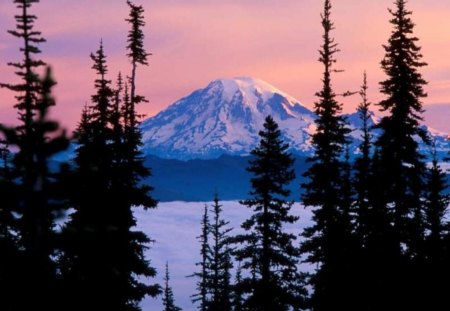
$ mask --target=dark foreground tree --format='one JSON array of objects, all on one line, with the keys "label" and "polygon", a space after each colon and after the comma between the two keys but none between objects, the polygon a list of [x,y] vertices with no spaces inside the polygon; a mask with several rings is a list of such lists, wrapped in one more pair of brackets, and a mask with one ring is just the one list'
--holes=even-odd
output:
[{"label": "dark foreground tree", "polygon": [[356,218],[356,233],[360,243],[363,248],[365,247],[369,229],[370,213],[370,197],[371,167],[372,163],[371,154],[372,137],[371,130],[372,125],[370,107],[371,104],[368,99],[367,94],[368,89],[366,72],[364,74],[363,83],[360,90],[361,102],[358,106],[357,109],[361,122],[361,126],[360,130],[362,134],[361,137],[362,141],[359,147],[360,155],[356,158],[354,166],[355,174],[354,185],[355,183],[356,199],[355,204],[357,217]]},{"label": "dark foreground tree", "polygon": [[439,310],[442,306],[447,304],[446,295],[450,288],[446,281],[450,275],[450,268],[447,266],[450,259],[450,246],[449,225],[446,219],[450,197],[446,192],[448,188],[445,172],[439,166],[436,149],[434,146],[433,151],[433,158],[431,168],[428,169],[428,180],[426,189],[425,212],[426,244],[426,267],[427,275],[425,280],[426,284],[424,295],[429,304],[427,310]]},{"label": "dark foreground tree", "polygon": [[424,216],[422,203],[425,175],[424,157],[419,152],[419,139],[428,142],[425,131],[420,127],[422,108],[422,100],[426,95],[423,88],[426,83],[419,71],[425,64],[422,60],[421,49],[417,44],[418,38],[413,36],[414,24],[410,17],[412,13],[406,9],[406,0],[395,0],[395,10],[390,10],[392,17],[390,21],[393,27],[388,43],[384,46],[385,56],[380,64],[387,77],[381,84],[381,92],[387,97],[378,104],[385,115],[377,126],[382,132],[376,142],[377,154],[374,163],[374,208],[379,215],[369,247],[373,250],[372,256],[375,288],[369,290],[373,295],[371,307],[375,309],[404,309],[425,308],[423,292],[425,284],[423,277],[427,273],[424,269]]},{"label": "dark foreground tree", "polygon": [[163,311],[181,311],[182,309],[175,305],[175,303],[173,291],[170,285],[170,279],[169,268],[168,263],[166,263],[165,278],[164,278],[163,299]]},{"label": "dark foreground tree", "polygon": [[253,210],[252,216],[241,225],[246,232],[235,237],[235,241],[239,247],[235,252],[237,260],[242,261],[242,269],[248,272],[243,277],[240,286],[245,293],[245,307],[251,310],[264,311],[300,309],[304,306],[305,291],[303,285],[303,280],[297,269],[299,253],[298,249],[294,244],[296,236],[285,231],[285,224],[292,224],[297,221],[298,217],[292,216],[290,212],[293,202],[286,200],[290,193],[286,186],[296,177],[293,170],[293,159],[287,151],[289,146],[283,143],[280,130],[272,117],[268,116],[265,121],[263,130],[259,133],[261,140],[258,146],[250,153],[253,157],[247,170],[254,175],[251,180],[252,190],[249,194],[253,197],[240,203]]},{"label": "dark foreground tree", "polygon": [[[67,227],[67,235],[71,241],[63,261],[64,272],[75,301],[70,307],[74,309],[93,308],[120,310],[140,310],[139,303],[145,295],[155,296],[159,291],[159,286],[143,284],[139,277],[154,277],[155,271],[149,264],[144,255],[149,239],[143,232],[133,230],[137,222],[131,211],[133,206],[154,207],[156,202],[147,194],[148,187],[140,184],[141,178],[147,174],[141,159],[136,159],[137,151],[131,155],[127,152],[123,121],[119,122],[118,94],[111,89],[110,82],[106,77],[107,71],[106,59],[102,44],[98,51],[91,56],[94,63],[93,68],[99,77],[95,80],[96,94],[91,97],[93,105],[84,111],[77,133],[79,147],[75,159],[77,165],[75,191],[72,202],[75,210]],[[94,289],[102,288],[101,294]]]},{"label": "dark foreground tree", "polygon": [[331,18],[331,2],[327,0],[324,3],[324,11],[322,15],[322,25],[324,30],[323,43],[320,52],[320,61],[324,67],[322,89],[315,95],[319,98],[315,105],[315,112],[318,117],[316,121],[317,129],[312,138],[312,143],[315,148],[315,154],[308,160],[311,166],[304,175],[309,181],[301,186],[306,190],[302,198],[305,205],[315,208],[313,212],[313,226],[306,228],[303,234],[305,240],[301,248],[302,252],[308,256],[306,261],[317,266],[316,270],[311,279],[313,290],[311,306],[314,311],[343,310],[350,310],[357,309],[357,300],[354,289],[354,266],[351,262],[354,260],[355,248],[349,205],[348,190],[348,176],[343,153],[349,131],[346,127],[344,118],[340,115],[343,106],[337,102],[335,93],[332,87],[332,75],[334,71],[335,55],[338,51],[337,45],[331,36],[331,32],[334,28]]},{"label": "dark foreground tree", "polygon": [[14,230],[17,254],[16,260],[7,268],[15,277],[8,286],[11,296],[4,297],[6,301],[12,301],[12,310],[29,310],[33,308],[52,310],[56,310],[57,300],[53,295],[57,292],[57,268],[54,259],[58,253],[55,224],[57,218],[65,208],[65,203],[59,174],[49,169],[49,163],[52,156],[66,148],[68,144],[65,134],[60,128],[57,122],[48,119],[49,109],[56,104],[50,93],[55,83],[48,68],[42,80],[35,71],[45,63],[34,57],[41,52],[38,45],[44,41],[39,31],[34,30],[34,23],[37,17],[30,14],[28,9],[39,0],[16,0],[17,8],[21,11],[16,17],[16,29],[8,32],[24,42],[20,50],[24,57],[19,63],[10,63],[22,81],[16,84],[0,84],[16,93],[16,106],[19,116],[19,125],[14,128],[1,127],[8,144],[17,148],[9,174],[14,183],[15,193],[20,194],[9,198],[7,210],[16,212],[18,217]]}]

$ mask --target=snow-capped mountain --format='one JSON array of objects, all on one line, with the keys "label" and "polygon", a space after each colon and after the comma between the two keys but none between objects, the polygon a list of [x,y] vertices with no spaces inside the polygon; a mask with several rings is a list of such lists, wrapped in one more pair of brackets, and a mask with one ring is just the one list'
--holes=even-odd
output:
[{"label": "snow-capped mountain", "polygon": [[[259,142],[258,132],[262,129],[264,121],[267,115],[271,115],[278,124],[283,134],[283,140],[291,146],[291,152],[301,156],[310,156],[313,150],[310,139],[315,130],[315,114],[304,106],[299,101],[265,82],[257,79],[245,77],[230,79],[221,79],[213,81],[204,88],[195,91],[188,96],[179,100],[157,115],[142,122],[143,140],[143,152],[148,155],[154,155],[164,158],[169,158],[185,160],[192,159],[207,159],[216,158],[223,154],[240,156],[249,154]],[[352,130],[351,136],[353,140],[350,147],[350,154],[358,154],[358,148],[361,138],[361,119],[357,113],[346,115],[349,125]],[[448,143],[447,134],[436,131],[424,125],[425,129],[435,138],[438,151],[448,151]],[[421,145],[422,153],[430,154],[430,146]],[[372,114],[371,123],[378,123],[378,118]]]},{"label": "snow-capped mountain", "polygon": [[297,154],[307,154],[311,153],[310,136],[315,130],[314,120],[315,114],[303,106],[299,101],[261,80],[245,77],[240,78],[215,80],[206,87],[196,91],[175,103],[154,117],[148,119],[142,123],[144,147],[144,152],[166,158],[188,159],[197,158],[205,159],[217,157],[223,154],[238,155],[247,155],[259,142],[258,132],[262,129],[265,118],[270,114],[279,125],[285,140]]}]

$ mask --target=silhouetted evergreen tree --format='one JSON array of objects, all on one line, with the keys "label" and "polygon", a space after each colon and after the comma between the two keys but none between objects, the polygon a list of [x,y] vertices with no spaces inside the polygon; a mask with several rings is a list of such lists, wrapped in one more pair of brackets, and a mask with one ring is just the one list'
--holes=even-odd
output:
[{"label": "silhouetted evergreen tree", "polygon": [[11,175],[15,185],[17,195],[9,203],[9,208],[18,214],[16,226],[18,257],[8,269],[14,274],[15,281],[10,285],[14,310],[28,310],[32,308],[51,310],[55,310],[56,300],[53,296],[57,288],[57,269],[53,258],[57,253],[55,223],[58,213],[65,208],[64,199],[60,187],[60,176],[49,169],[50,158],[67,147],[68,142],[58,123],[48,119],[49,109],[55,104],[50,92],[54,84],[49,68],[41,81],[35,70],[45,64],[35,56],[41,52],[38,45],[45,41],[39,31],[34,30],[34,23],[37,17],[30,14],[28,9],[39,0],[14,0],[20,12],[16,17],[16,29],[7,32],[24,41],[20,50],[24,58],[18,63],[8,63],[16,70],[16,74],[22,81],[16,84],[0,84],[16,93],[17,104],[15,106],[19,115],[19,125],[14,128],[1,127],[9,145],[15,146],[18,150],[14,157]]},{"label": "silhouetted evergreen tree", "polygon": [[[107,71],[106,58],[101,44],[99,50],[91,56],[94,63],[93,68],[99,77],[95,80],[96,94],[92,96],[93,105],[84,111],[78,130],[78,148],[75,160],[78,167],[76,175],[77,187],[73,200],[75,210],[66,232],[73,238],[71,247],[66,251],[65,269],[70,283],[74,285],[78,298],[72,308],[110,308],[116,310],[140,310],[139,303],[146,295],[154,296],[160,292],[159,285],[148,285],[139,280],[140,277],[153,277],[156,272],[145,258],[144,252],[150,240],[143,232],[133,230],[137,222],[131,210],[133,206],[154,207],[156,202],[147,194],[150,187],[141,184],[141,179],[148,175],[138,150],[128,148],[125,123],[120,100],[122,83],[120,78],[117,91],[110,87],[110,82],[106,77]],[[94,288],[103,288],[104,297],[95,291]],[[136,133],[140,134],[137,129],[129,129]]]},{"label": "silhouetted evergreen tree", "polygon": [[201,246],[200,250],[201,260],[195,264],[199,267],[199,271],[188,277],[196,277],[198,280],[196,286],[197,291],[192,297],[192,303],[198,303],[198,310],[203,311],[207,311],[210,300],[210,296],[209,287],[211,283],[211,271],[210,267],[211,257],[211,250],[209,242],[209,235],[211,230],[211,226],[208,213],[208,206],[205,204],[203,217],[201,223],[201,234],[197,238],[199,241]]},{"label": "silhouetted evergreen tree", "polygon": [[[120,310],[125,303],[123,295],[118,288],[119,278],[115,272],[116,267],[114,262],[119,254],[115,252],[115,244],[118,237],[118,230],[117,225],[114,221],[115,202],[111,199],[110,182],[111,184],[112,154],[111,144],[113,137],[113,131],[110,124],[112,108],[113,91],[110,86],[111,81],[106,78],[107,70],[106,57],[102,41],[98,50],[90,56],[94,63],[92,67],[98,76],[95,82],[96,93],[92,97],[92,105],[87,107],[83,111],[82,118],[76,132],[76,139],[77,147],[75,160],[76,168],[72,204],[75,212],[71,215],[71,219],[65,230],[70,242],[65,251],[65,257],[63,261],[64,271],[64,277],[70,286],[67,290],[69,296],[68,300],[73,302],[67,308],[71,310],[76,310],[89,308],[98,309],[106,308]],[[102,288],[102,293],[97,292],[97,288]]]},{"label": "silhouetted evergreen tree", "polygon": [[211,296],[210,301],[208,304],[208,311],[231,311],[231,278],[230,271],[232,267],[229,234],[232,229],[227,227],[229,223],[222,218],[222,206],[219,201],[218,195],[216,193],[212,208],[213,220],[210,226],[210,233],[212,238],[210,247],[211,253],[209,266],[211,271],[211,284],[209,284]]},{"label": "silhouetted evergreen tree", "polygon": [[370,203],[370,194],[369,196],[372,169],[371,168],[372,163],[371,158],[371,144],[372,144],[370,103],[367,96],[368,85],[367,84],[367,75],[364,73],[363,83],[360,90],[361,102],[357,107],[357,111],[361,120],[361,126],[360,130],[362,134],[361,138],[363,142],[359,145],[360,155],[356,158],[354,166],[355,174],[355,182],[354,180],[356,194],[356,198],[355,202],[357,218],[356,225],[356,233],[362,247],[365,247],[368,233],[368,227]]},{"label": "silhouetted evergreen tree", "polygon": [[426,243],[427,275],[425,289],[425,294],[428,305],[427,310],[439,310],[448,303],[446,298],[448,290],[450,290],[450,286],[446,285],[450,270],[448,266],[450,252],[448,231],[449,227],[446,218],[450,197],[446,192],[447,188],[447,184],[446,175],[439,165],[435,145],[433,148],[433,155],[432,166],[428,170],[428,181],[426,189],[425,211],[426,229]]},{"label": "silhouetted evergreen tree", "polygon": [[308,256],[306,261],[318,267],[310,279],[314,291],[311,300],[312,309],[316,311],[337,309],[342,310],[354,310],[355,300],[353,283],[354,269],[352,265],[355,248],[348,198],[345,194],[348,181],[345,173],[347,165],[343,161],[343,149],[348,140],[347,136],[350,131],[346,128],[345,119],[340,115],[343,106],[337,102],[331,81],[335,60],[335,54],[339,51],[331,33],[334,28],[331,18],[331,2],[327,0],[324,3],[324,11],[322,15],[322,24],[324,32],[319,61],[323,64],[324,68],[322,89],[315,95],[320,99],[315,104],[315,112],[318,117],[316,121],[317,129],[312,138],[312,143],[315,148],[315,154],[307,160],[312,164],[304,176],[309,180],[301,186],[306,190],[302,197],[304,204],[315,208],[313,212],[314,226],[305,229],[303,236],[305,240],[301,248],[302,252]]},{"label": "silhouetted evergreen tree", "polygon": [[133,230],[136,225],[136,220],[131,213],[132,207],[142,207],[146,210],[156,208],[157,202],[150,194],[153,189],[147,182],[142,181],[151,176],[151,170],[144,165],[144,157],[140,149],[142,145],[142,134],[140,128],[140,116],[135,113],[135,105],[147,101],[144,97],[136,94],[136,72],[138,64],[148,65],[147,58],[149,54],[145,51],[143,42],[144,36],[142,29],[145,24],[143,15],[144,11],[143,7],[135,5],[130,1],[126,1],[130,9],[128,22],[132,25],[128,37],[128,56],[132,64],[132,73],[129,81],[131,92],[128,96],[128,88],[126,84],[122,111],[124,111],[123,118],[124,135],[123,139],[124,153],[122,160],[124,164],[123,169],[119,171],[118,178],[121,196],[117,199],[123,199],[124,204],[123,215],[119,216],[126,232],[128,249],[124,250],[127,257],[126,262],[130,263],[126,268],[126,273],[129,279],[129,295],[135,305],[147,295],[153,297],[157,296],[160,292],[160,288],[158,284],[148,285],[138,281],[138,277],[152,278],[156,275],[156,271],[145,258],[144,251],[151,240],[144,232]]},{"label": "silhouetted evergreen tree", "polygon": [[244,293],[242,289],[242,272],[241,263],[239,262],[236,272],[235,279],[233,287],[232,301],[233,311],[244,311],[244,296],[243,298]]},{"label": "silhouetted evergreen tree", "polygon": [[128,56],[132,65],[132,71],[130,79],[130,120],[131,121],[130,125],[133,129],[135,127],[134,120],[136,120],[135,111],[135,105],[147,101],[144,97],[136,94],[136,73],[138,64],[148,66],[148,62],[147,57],[152,54],[146,52],[144,45],[144,40],[145,36],[141,28],[145,26],[144,14],[144,10],[142,6],[133,4],[132,2],[128,0],[127,3],[130,9],[129,16],[126,20],[131,26],[128,36],[128,43],[127,48],[129,52]]},{"label": "silhouetted evergreen tree", "polygon": [[286,232],[284,226],[296,222],[298,218],[289,214],[293,203],[286,200],[290,193],[286,186],[296,177],[293,170],[293,159],[287,151],[289,146],[283,143],[280,130],[272,117],[268,116],[265,120],[264,129],[259,133],[261,140],[259,144],[251,153],[253,157],[247,170],[254,175],[251,181],[252,190],[249,194],[253,197],[240,203],[253,210],[253,215],[243,223],[242,228],[247,232],[233,238],[239,247],[235,252],[237,260],[242,261],[242,268],[248,271],[249,275],[244,277],[240,284],[246,295],[245,306],[251,310],[265,311],[299,309],[303,307],[305,295],[302,278],[297,270],[299,253],[298,248],[294,246],[295,235]]},{"label": "silhouetted evergreen tree", "polygon": [[17,202],[16,185],[13,179],[12,157],[7,140],[0,140],[0,195],[1,199],[0,208],[0,294],[1,292],[0,307],[1,310],[12,310],[14,303],[14,297],[17,293],[13,292],[18,288],[14,285],[16,276],[18,255],[18,250],[17,246],[18,240],[15,234],[17,227],[17,221],[14,215],[17,207],[15,202]]},{"label": "silhouetted evergreen tree", "polygon": [[164,307],[163,311],[181,311],[182,309],[175,305],[174,296],[173,291],[169,283],[170,281],[170,277],[168,263],[166,263],[166,268],[164,281],[163,298],[163,307]]},{"label": "silhouetted evergreen tree", "polygon": [[[376,237],[379,243],[382,239],[384,245],[376,245],[382,258],[376,264],[380,269],[376,281],[378,288],[373,291],[374,297],[383,297],[379,299],[374,299],[375,304],[374,308],[386,308],[386,304],[394,308],[404,309],[426,307],[422,304],[424,280],[424,217],[422,200],[423,196],[425,167],[423,155],[419,152],[418,139],[428,142],[425,131],[420,127],[421,116],[423,112],[421,99],[427,96],[423,88],[426,82],[418,70],[425,65],[417,43],[418,39],[413,36],[414,24],[410,18],[411,12],[406,10],[406,0],[395,0],[395,10],[390,10],[393,29],[388,42],[384,47],[386,54],[381,63],[382,68],[387,76],[386,80],[381,82],[381,92],[387,97],[378,104],[386,114],[377,127],[383,131],[376,142],[378,153],[378,160],[374,162],[376,191],[374,208],[384,214],[387,221],[392,228],[388,231],[382,228],[377,229],[377,234],[389,234],[382,238]],[[386,228],[386,223],[379,226]]]}]

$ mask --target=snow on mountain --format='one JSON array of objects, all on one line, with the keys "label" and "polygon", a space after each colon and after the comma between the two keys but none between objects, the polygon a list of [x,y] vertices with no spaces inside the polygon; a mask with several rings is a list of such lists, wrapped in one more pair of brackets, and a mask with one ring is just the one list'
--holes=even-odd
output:
[{"label": "snow on mountain", "polygon": [[[297,100],[267,83],[257,79],[245,77],[230,79],[221,79],[213,81],[204,88],[195,91],[188,96],[179,100],[157,115],[142,122],[143,140],[143,152],[148,155],[154,155],[164,158],[170,158],[183,160],[216,158],[224,154],[239,156],[246,155],[258,144],[259,140],[258,132],[262,129],[264,121],[267,115],[271,115],[279,125],[282,132],[284,141],[290,145],[294,154],[308,156],[312,154],[311,136],[315,131],[315,114],[304,106]],[[361,119],[357,113],[345,115],[350,126],[352,142],[349,149],[352,155],[358,154],[358,146],[361,141]],[[435,139],[437,148],[440,153],[444,153],[448,148],[448,135],[429,128],[423,124],[425,130]],[[423,154],[430,154],[431,148],[421,143],[420,148]],[[373,113],[369,125],[374,125],[380,121]],[[379,135],[375,129],[374,136]]]},{"label": "snow on mountain", "polygon": [[285,140],[297,153],[306,154],[311,153],[310,136],[315,130],[314,120],[315,114],[301,105],[299,101],[261,80],[245,77],[232,79],[222,79],[213,81],[205,88],[195,91],[190,95],[178,101],[157,115],[144,121],[142,125],[144,146],[144,152],[166,158],[188,159],[197,158],[214,158],[223,154],[240,155],[247,155],[256,146],[259,141],[258,133],[262,128],[266,116],[271,115],[279,125]]}]

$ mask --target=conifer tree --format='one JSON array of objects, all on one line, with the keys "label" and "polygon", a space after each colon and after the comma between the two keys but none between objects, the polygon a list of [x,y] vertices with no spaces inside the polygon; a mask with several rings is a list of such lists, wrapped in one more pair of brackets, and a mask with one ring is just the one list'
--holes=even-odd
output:
[{"label": "conifer tree", "polygon": [[[140,184],[141,178],[146,177],[147,171],[142,165],[142,159],[136,157],[140,154],[137,149],[131,156],[127,148],[122,111],[120,100],[122,83],[119,78],[118,89],[114,91],[110,86],[111,81],[106,78],[107,70],[106,59],[102,43],[97,52],[90,56],[94,62],[93,68],[98,76],[95,82],[97,92],[92,97],[93,105],[83,112],[82,121],[78,129],[78,147],[76,156],[78,189],[73,198],[75,211],[66,231],[73,237],[72,249],[67,249],[68,274],[76,288],[75,292],[82,297],[71,307],[76,308],[94,307],[121,310],[140,310],[139,303],[146,295],[155,296],[160,292],[159,285],[147,285],[138,280],[138,277],[154,277],[156,272],[144,257],[145,245],[152,241],[142,232],[133,230],[137,223],[132,213],[132,206],[155,207],[155,201],[147,194],[149,187]],[[104,288],[105,296],[99,295],[93,288]]]},{"label": "conifer tree", "polygon": [[371,163],[371,144],[372,144],[370,103],[367,96],[368,87],[367,82],[367,75],[364,71],[363,83],[360,90],[361,102],[357,107],[357,111],[361,120],[362,125],[360,129],[362,133],[362,141],[359,148],[361,154],[355,161],[355,183],[356,198],[355,205],[357,210],[356,233],[362,247],[365,247],[365,243],[368,233],[368,227],[370,203],[370,197],[369,193],[370,189]]},{"label": "conifer tree", "polygon": [[1,87],[7,88],[16,93],[16,108],[19,115],[19,125],[14,128],[2,127],[7,143],[18,148],[11,170],[17,195],[9,203],[10,211],[16,212],[19,216],[16,223],[16,228],[18,256],[9,268],[14,275],[15,284],[10,284],[10,289],[13,293],[14,310],[26,310],[32,308],[55,310],[56,300],[50,296],[57,290],[57,269],[53,257],[57,255],[56,234],[54,228],[57,215],[65,206],[60,187],[61,183],[60,176],[49,169],[49,160],[55,154],[65,149],[68,144],[65,134],[59,127],[58,123],[48,119],[48,112],[55,103],[51,95],[54,82],[48,68],[43,79],[39,78],[35,70],[46,64],[35,56],[41,52],[38,45],[46,41],[34,27],[34,23],[37,17],[29,13],[30,8],[39,0],[14,0],[20,12],[16,17],[16,29],[7,32],[24,41],[20,50],[24,58],[18,63],[8,63],[16,70],[16,74],[22,81],[16,84],[1,84]]},{"label": "conifer tree", "polygon": [[144,45],[145,36],[141,28],[145,26],[144,14],[144,10],[142,6],[133,4],[132,2],[128,0],[127,3],[130,9],[129,16],[126,20],[131,26],[128,36],[128,43],[127,48],[129,52],[128,56],[132,65],[132,70],[130,79],[130,118],[131,124],[129,125],[133,128],[135,127],[134,120],[136,120],[135,111],[135,105],[147,101],[144,97],[136,94],[136,74],[138,65],[143,65],[148,66],[148,62],[147,57],[152,54],[146,52]]},{"label": "conifer tree", "polygon": [[251,180],[252,190],[249,194],[253,197],[240,203],[252,209],[253,215],[242,224],[245,233],[234,237],[235,242],[241,247],[235,251],[236,259],[242,262],[242,268],[248,271],[250,275],[243,278],[241,285],[247,297],[245,302],[247,309],[263,311],[299,309],[303,307],[304,295],[303,281],[297,270],[299,252],[294,243],[296,236],[284,231],[284,225],[295,223],[299,217],[291,216],[290,211],[293,203],[286,199],[290,193],[286,186],[294,179],[293,163],[294,161],[287,151],[289,146],[282,141],[280,129],[272,117],[268,116],[265,120],[264,129],[259,133],[261,140],[259,144],[251,153],[254,158],[250,160],[248,171],[254,175]]},{"label": "conifer tree", "polygon": [[222,218],[222,206],[219,201],[217,193],[214,198],[212,209],[213,219],[212,223],[210,225],[210,232],[212,239],[210,262],[209,266],[211,271],[211,284],[209,284],[211,296],[208,306],[208,311],[231,311],[231,296],[230,271],[232,267],[231,258],[230,241],[229,234],[232,229],[227,227],[229,223]]},{"label": "conifer tree", "polygon": [[165,273],[163,295],[163,307],[164,307],[163,311],[181,311],[182,309],[175,305],[174,296],[173,291],[169,283],[170,282],[170,278],[169,269],[168,263],[166,263],[166,268]]},{"label": "conifer tree", "polygon": [[[118,228],[114,221],[115,203],[111,198],[110,185],[111,180],[112,154],[111,142],[113,137],[113,133],[110,123],[112,112],[112,103],[113,91],[110,86],[111,81],[107,80],[106,75],[108,71],[102,41],[98,50],[90,56],[94,63],[92,67],[98,76],[95,82],[96,93],[92,97],[92,105],[83,110],[82,119],[76,132],[77,146],[75,161],[76,167],[74,184],[75,188],[71,202],[75,210],[66,229],[67,236],[71,242],[65,250],[64,269],[64,276],[70,286],[66,291],[69,295],[69,300],[74,302],[67,307],[73,310],[92,308],[109,308],[119,310],[124,305],[123,294],[118,292],[118,279],[115,275],[115,267],[114,261],[117,255],[114,251]],[[95,291],[102,287],[102,294]]]},{"label": "conifer tree", "polygon": [[191,296],[193,303],[198,303],[198,310],[203,311],[207,311],[209,304],[210,300],[210,296],[209,287],[211,283],[211,271],[210,267],[211,255],[211,250],[209,242],[209,237],[211,229],[210,221],[208,211],[208,206],[205,204],[203,217],[201,223],[201,234],[196,238],[199,240],[201,247],[200,252],[201,260],[195,264],[199,267],[199,271],[194,273],[190,277],[196,277],[198,280],[196,286],[197,293]]},{"label": "conifer tree", "polygon": [[304,241],[301,248],[302,252],[308,255],[306,262],[319,266],[310,280],[314,291],[311,300],[312,309],[317,311],[337,309],[342,310],[352,310],[355,300],[353,294],[354,290],[352,283],[354,273],[352,263],[354,252],[354,239],[352,235],[353,230],[349,212],[348,199],[343,188],[349,183],[344,174],[346,165],[343,161],[343,153],[349,131],[346,127],[345,120],[340,114],[343,106],[336,100],[336,95],[332,86],[332,73],[336,71],[333,66],[336,62],[335,55],[338,51],[337,45],[331,35],[334,26],[331,20],[331,1],[325,0],[323,14],[321,15],[324,32],[319,61],[324,65],[322,89],[316,94],[318,100],[315,104],[315,112],[318,116],[316,121],[317,129],[312,138],[312,143],[315,148],[315,154],[307,160],[312,164],[304,176],[309,180],[301,186],[306,190],[302,198],[305,205],[315,207],[313,214],[313,226],[305,229],[303,233]]},{"label": "conifer tree", "polygon": [[128,22],[132,25],[128,35],[128,56],[132,65],[132,72],[129,81],[130,95],[126,84],[123,110],[124,135],[123,139],[124,155],[122,159],[124,165],[118,176],[123,190],[117,192],[122,194],[125,214],[120,217],[126,219],[124,230],[127,232],[128,245],[132,246],[128,251],[128,260],[133,263],[128,267],[127,273],[130,278],[130,283],[134,284],[130,290],[136,304],[146,295],[154,297],[161,292],[158,284],[146,285],[138,281],[135,275],[144,276],[150,278],[156,276],[156,269],[151,266],[149,261],[145,259],[143,253],[151,239],[143,232],[132,230],[136,225],[136,220],[131,213],[132,208],[138,206],[148,209],[157,208],[157,202],[151,195],[153,187],[142,181],[151,176],[151,170],[144,163],[144,157],[140,149],[142,145],[142,134],[140,128],[140,115],[136,114],[135,105],[148,101],[142,96],[136,94],[136,73],[138,64],[148,65],[147,58],[150,54],[145,51],[144,44],[144,34],[141,28],[145,26],[144,15],[144,10],[142,6],[134,5],[131,1],[127,1],[130,10]]},{"label": "conifer tree", "polygon": [[428,169],[425,206],[426,238],[427,277],[426,279],[425,296],[428,303],[428,310],[439,310],[442,306],[447,304],[446,298],[446,294],[450,288],[446,281],[450,275],[450,268],[448,268],[448,261],[450,258],[449,246],[450,238],[448,234],[448,224],[446,221],[446,216],[450,200],[450,196],[444,192],[447,190],[447,184],[446,175],[439,165],[435,144],[433,147],[433,156],[431,168]]},{"label": "conifer tree", "polygon": [[[384,309],[387,303],[394,308],[406,309],[419,307],[425,271],[423,271],[424,253],[424,217],[422,200],[424,185],[424,156],[419,152],[418,139],[428,143],[425,131],[420,127],[421,115],[423,113],[422,100],[426,95],[424,88],[426,82],[418,70],[427,64],[422,61],[421,49],[417,44],[418,38],[413,36],[414,24],[409,16],[413,13],[407,10],[405,0],[395,0],[395,10],[389,10],[393,29],[388,42],[384,47],[386,53],[380,65],[388,78],[381,83],[381,92],[387,97],[379,103],[381,110],[386,113],[378,125],[382,132],[377,140],[378,160],[374,162],[376,191],[374,208],[384,214],[391,229],[377,229],[379,234],[386,234],[381,231],[391,230],[384,239],[384,245],[378,245],[379,251],[385,259],[377,264],[383,271],[378,274],[378,288],[373,295],[383,298],[379,302]],[[387,228],[386,224],[380,226]]]},{"label": "conifer tree", "polygon": [[9,149],[8,140],[0,140],[0,196],[2,200],[0,204],[0,291],[2,294],[2,298],[0,301],[0,310],[11,310],[14,305],[14,291],[18,288],[14,283],[16,276],[16,265],[18,258],[18,250],[17,246],[18,240],[14,233],[17,229],[17,222],[14,216],[17,207],[14,203],[17,201],[16,186],[13,180],[12,169],[11,165],[12,155]]},{"label": "conifer tree", "polygon": [[244,311],[244,299],[243,295],[244,295],[242,288],[242,271],[241,264],[240,261],[236,270],[235,281],[233,287],[233,297],[232,301],[233,311]]}]

